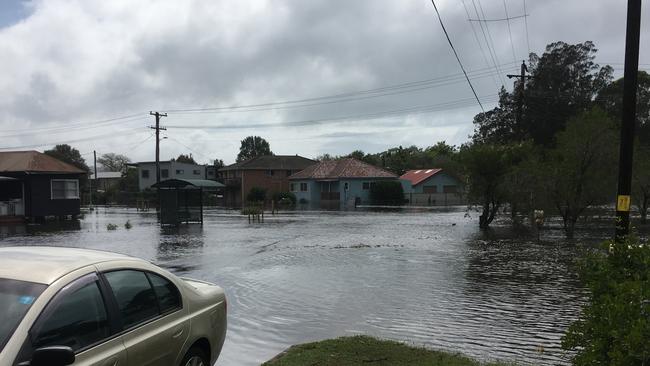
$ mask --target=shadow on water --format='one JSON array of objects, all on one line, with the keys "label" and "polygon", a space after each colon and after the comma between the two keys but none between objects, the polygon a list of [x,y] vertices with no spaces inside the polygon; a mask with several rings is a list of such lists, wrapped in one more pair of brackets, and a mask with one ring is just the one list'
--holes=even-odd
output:
[{"label": "shadow on water", "polygon": [[205,239],[204,228],[200,225],[182,225],[175,227],[164,227],[160,229],[160,233],[156,256],[156,261],[165,263],[164,266],[170,271],[182,273],[191,271],[197,268],[196,262],[183,259],[200,256],[204,245]]}]

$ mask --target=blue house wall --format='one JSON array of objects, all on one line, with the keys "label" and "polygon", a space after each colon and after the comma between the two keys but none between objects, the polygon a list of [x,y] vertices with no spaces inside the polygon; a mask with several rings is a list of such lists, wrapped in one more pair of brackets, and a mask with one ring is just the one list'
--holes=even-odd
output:
[{"label": "blue house wall", "polygon": [[[346,203],[354,204],[355,201],[360,204],[370,204],[370,190],[368,185],[364,190],[364,183],[371,183],[380,181],[395,180],[383,178],[344,178],[340,180],[328,182],[326,181],[304,180],[291,180],[292,190],[299,202],[307,203],[312,207],[318,207],[321,203],[321,192],[340,192],[339,200],[341,207],[345,207]],[[307,184],[307,191],[301,191],[301,183]]]},{"label": "blue house wall", "polygon": [[430,187],[435,186],[437,193],[444,193],[444,186],[456,186],[457,191],[461,189],[461,182],[455,178],[443,172],[440,172],[412,187],[410,191],[405,190],[405,193],[425,193],[424,187]]}]

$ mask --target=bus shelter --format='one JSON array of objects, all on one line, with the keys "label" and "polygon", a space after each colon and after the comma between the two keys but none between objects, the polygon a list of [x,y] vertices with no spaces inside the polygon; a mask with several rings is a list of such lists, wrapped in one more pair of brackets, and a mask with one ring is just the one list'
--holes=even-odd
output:
[{"label": "bus shelter", "polygon": [[178,225],[182,223],[203,223],[204,192],[215,192],[225,186],[217,181],[197,179],[167,179],[151,186],[157,188],[158,192],[160,212],[160,221],[161,225]]}]

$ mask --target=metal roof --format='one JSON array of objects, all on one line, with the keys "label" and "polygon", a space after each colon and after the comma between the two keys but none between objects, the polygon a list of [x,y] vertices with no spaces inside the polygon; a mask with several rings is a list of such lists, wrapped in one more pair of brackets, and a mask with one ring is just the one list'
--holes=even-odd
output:
[{"label": "metal roof", "polygon": [[115,253],[93,250],[73,248],[30,246],[22,246],[18,247],[8,247],[0,248],[0,278],[12,279],[45,284],[49,285],[59,278],[75,270],[98,263],[114,260],[138,259]]},{"label": "metal roof", "polygon": [[[122,177],[122,173],[120,172],[97,172],[97,178],[100,179],[118,179]],[[94,173],[90,173],[90,179],[95,179]]]},{"label": "metal roof", "polygon": [[410,181],[413,186],[417,185],[423,182],[433,176],[442,171],[442,169],[438,168],[433,168],[429,169],[425,169],[409,170],[399,178]]},{"label": "metal roof", "polygon": [[398,178],[395,174],[353,158],[346,158],[337,160],[323,161],[309,167],[289,177],[290,180],[307,179],[330,180],[337,180],[343,178]]},{"label": "metal roof", "polygon": [[316,164],[316,161],[297,155],[270,155],[266,156],[261,156],[253,158],[237,163],[221,168],[220,171],[237,170],[302,170],[309,166]]},{"label": "metal roof", "polygon": [[27,172],[46,173],[69,174],[81,174],[86,172],[70,164],[66,163],[48,155],[35,151],[4,151],[0,153],[0,172]]},{"label": "metal roof", "polygon": [[225,185],[216,181],[200,179],[168,179],[152,185],[153,188],[190,188],[188,189],[197,188],[202,188],[207,190],[211,190],[225,187]]}]

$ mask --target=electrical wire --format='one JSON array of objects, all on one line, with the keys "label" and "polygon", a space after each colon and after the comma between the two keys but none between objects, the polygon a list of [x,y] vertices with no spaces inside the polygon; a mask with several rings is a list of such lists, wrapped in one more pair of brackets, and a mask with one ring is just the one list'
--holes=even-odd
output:
[{"label": "electrical wire", "polygon": [[529,56],[531,52],[530,50],[530,46],[529,35],[527,18],[528,16],[526,1],[527,0],[523,0],[524,14],[524,22],[525,26],[526,42]]},{"label": "electrical wire", "polygon": [[[488,49],[489,54],[495,69],[499,74],[499,78],[502,86],[506,84],[504,79],[498,66],[498,64],[495,58],[494,52],[491,46],[484,27],[488,25],[483,22],[479,22],[479,26],[485,42]],[[472,4],[476,15],[480,20],[480,15],[475,0],[472,0]]]},{"label": "electrical wire", "polygon": [[451,40],[442,20],[439,12],[435,3],[435,0],[431,0],[439,20],[441,26],[448,42],[452,50],[467,81],[482,111],[485,112],[484,108],[466,72]]},{"label": "electrical wire", "polygon": [[[485,28],[494,53],[495,61],[495,65],[497,65],[497,70],[499,71],[499,75],[501,79],[504,86],[505,86],[506,82],[504,78],[504,74],[506,74],[501,70],[499,69],[498,65],[500,64],[496,48],[495,43],[491,35],[491,34],[488,23],[485,23]],[[478,2],[480,11],[482,15],[482,19],[487,19],[487,18],[483,9],[482,5],[481,0],[475,0]]]},{"label": "electrical wire", "polygon": [[[486,65],[491,69],[489,61],[486,55],[482,45],[479,39],[478,34],[472,22],[469,22],[470,25],[474,35],[474,38],[477,44],[482,55]],[[463,6],[468,19],[471,17],[468,9],[465,3],[465,0],[461,0],[461,2]],[[492,79],[495,83],[495,85],[497,89],[500,87],[498,82],[494,76],[493,74]]]},{"label": "electrical wire", "polygon": [[508,12],[506,0],[503,0],[503,3],[506,17],[507,25],[511,47],[513,57],[513,61],[516,62],[517,60],[513,41],[512,36],[511,28],[510,19]]}]

